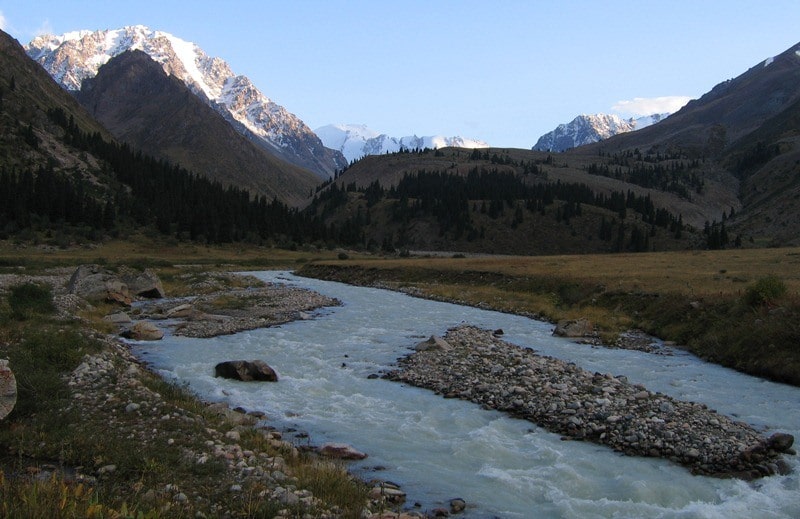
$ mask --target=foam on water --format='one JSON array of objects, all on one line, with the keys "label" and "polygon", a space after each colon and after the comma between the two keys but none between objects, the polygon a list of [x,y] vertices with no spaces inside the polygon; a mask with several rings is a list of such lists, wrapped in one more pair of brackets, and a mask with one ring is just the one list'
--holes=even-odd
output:
[{"label": "foam on water", "polygon": [[[569,360],[591,371],[626,375],[631,380],[678,398],[694,400],[768,430],[780,430],[800,437],[800,389],[756,379],[707,363],[681,352],[669,357],[580,345],[551,336],[552,325],[516,316],[412,298],[401,294],[295,277],[285,273],[258,273],[262,279],[297,284],[341,299],[345,305],[317,313],[317,319],[211,339],[191,339],[169,336],[159,343],[138,344],[133,349],[166,377],[186,383],[203,398],[266,413],[270,425],[307,432],[315,445],[328,441],[349,443],[370,455],[353,470],[367,478],[378,477],[401,483],[411,502],[419,501],[428,509],[445,504],[452,497],[463,497],[470,504],[465,517],[661,517],[665,518],[800,517],[800,483],[797,475],[766,478],[753,483],[692,476],[684,469],[659,459],[626,457],[591,443],[565,441],[525,421],[513,419],[467,402],[442,398],[428,391],[366,376],[388,369],[419,340],[465,321],[488,329],[503,328],[505,339],[544,354]],[[249,384],[213,378],[213,367],[218,361],[238,359],[264,359],[280,374],[278,384]],[[378,464],[387,470],[371,472]],[[799,471],[797,459],[788,460]]]}]

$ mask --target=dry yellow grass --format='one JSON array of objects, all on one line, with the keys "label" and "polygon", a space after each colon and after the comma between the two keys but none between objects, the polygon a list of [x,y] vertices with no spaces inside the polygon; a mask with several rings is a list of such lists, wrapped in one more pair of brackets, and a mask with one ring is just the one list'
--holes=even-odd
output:
[{"label": "dry yellow grass", "polygon": [[414,268],[446,272],[484,272],[516,277],[548,277],[602,285],[610,290],[637,291],[656,293],[674,292],[699,296],[738,294],[750,283],[765,276],[774,275],[784,281],[791,293],[800,292],[800,248],[772,248],[768,249],[750,249],[623,254],[524,257],[518,256],[502,256],[463,258],[413,258],[349,261],[342,264],[381,269],[395,269]]},{"label": "dry yellow grass", "polygon": [[306,261],[336,259],[337,251],[311,249],[293,251],[245,244],[213,245],[206,246],[190,243],[183,243],[137,235],[124,240],[114,240],[98,244],[75,246],[65,249],[50,246],[16,245],[8,241],[0,241],[0,266],[26,266],[31,268],[92,263],[124,264],[128,265],[137,264],[160,266],[174,265],[221,266],[231,265],[270,268],[292,268]]}]

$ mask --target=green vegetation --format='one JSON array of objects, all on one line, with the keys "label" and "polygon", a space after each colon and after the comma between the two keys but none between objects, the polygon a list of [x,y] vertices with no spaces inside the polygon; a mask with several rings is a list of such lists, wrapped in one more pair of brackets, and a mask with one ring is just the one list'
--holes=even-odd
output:
[{"label": "green vegetation", "polygon": [[745,293],[745,301],[749,306],[756,307],[766,305],[777,305],[787,292],[787,286],[782,280],[775,276],[771,275],[759,279],[754,283],[748,287]]},{"label": "green vegetation", "polygon": [[48,285],[28,283],[11,287],[8,303],[13,317],[18,320],[23,320],[31,318],[38,315],[46,315],[54,312],[55,308],[52,301],[52,290]]}]

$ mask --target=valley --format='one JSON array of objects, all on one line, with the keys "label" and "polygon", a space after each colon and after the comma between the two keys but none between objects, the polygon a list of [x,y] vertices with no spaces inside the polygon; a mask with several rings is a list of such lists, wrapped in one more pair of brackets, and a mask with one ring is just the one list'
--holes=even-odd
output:
[{"label": "valley", "polygon": [[[0,30],[0,359],[11,358],[21,403],[0,425],[0,515],[115,517],[291,517],[403,519],[457,515],[468,517],[585,516],[797,516],[797,459],[791,445],[800,428],[796,407],[800,362],[800,43],[715,86],[674,113],[627,120],[606,116],[580,116],[524,150],[457,136],[391,137],[362,125],[327,125],[316,132],[223,61],[173,34],[139,25],[38,36],[24,45]],[[132,269],[163,280],[156,303],[111,281],[99,299],[77,294],[69,277],[82,264],[113,278]],[[216,380],[212,364],[235,356],[274,362],[281,381],[265,386]],[[321,456],[323,442],[363,449],[366,460],[350,463]],[[133,339],[132,321],[142,322],[158,340]]]}]

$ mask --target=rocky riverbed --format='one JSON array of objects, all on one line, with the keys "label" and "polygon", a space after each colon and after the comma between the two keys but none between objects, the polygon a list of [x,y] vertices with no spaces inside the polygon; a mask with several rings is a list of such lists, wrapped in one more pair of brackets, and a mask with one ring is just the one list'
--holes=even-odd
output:
[{"label": "rocky riverbed", "polygon": [[170,321],[169,325],[176,335],[199,338],[204,338],[234,333],[259,328],[278,325],[297,320],[311,318],[310,312],[323,307],[337,306],[341,304],[338,300],[324,296],[316,292],[275,284],[264,285],[259,283],[246,288],[220,291],[209,294],[175,300],[168,300],[144,303],[133,317],[155,321]]},{"label": "rocky riverbed", "polygon": [[786,472],[790,469],[783,456],[792,454],[792,435],[777,433],[767,438],[748,425],[731,419],[697,403],[680,401],[637,384],[631,384],[624,377],[586,371],[572,363],[544,356],[501,340],[501,331],[493,332],[464,325],[449,330],[443,338],[434,337],[417,345],[415,352],[399,360],[399,368],[385,375],[388,379],[430,389],[446,397],[468,400],[532,422],[569,440],[583,440],[605,445],[627,455],[661,457],[685,466],[695,474],[750,479]]}]

